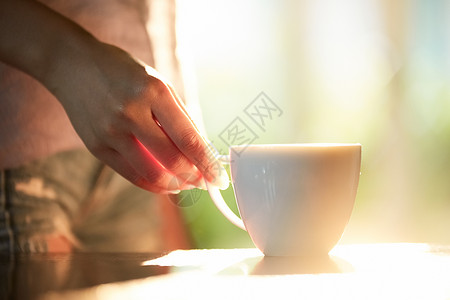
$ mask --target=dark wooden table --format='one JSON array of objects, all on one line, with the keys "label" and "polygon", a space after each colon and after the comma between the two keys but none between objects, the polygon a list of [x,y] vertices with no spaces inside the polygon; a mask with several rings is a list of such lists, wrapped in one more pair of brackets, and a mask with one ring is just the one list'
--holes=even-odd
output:
[{"label": "dark wooden table", "polygon": [[166,254],[83,253],[71,254],[1,256],[0,265],[1,299],[173,299],[450,299],[450,246],[419,244],[362,244],[337,246],[328,256],[296,258],[264,257],[257,249],[224,249],[176,251]]}]

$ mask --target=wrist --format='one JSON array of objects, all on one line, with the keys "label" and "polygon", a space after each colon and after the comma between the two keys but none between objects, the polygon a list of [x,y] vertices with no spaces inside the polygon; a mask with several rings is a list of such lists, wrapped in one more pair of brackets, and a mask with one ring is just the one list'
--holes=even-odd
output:
[{"label": "wrist", "polygon": [[[69,84],[74,81],[74,76],[80,76],[92,66],[92,60],[93,52],[103,44],[82,28],[77,28],[75,25],[68,28],[56,36],[54,41],[46,46],[45,54],[41,57],[44,65],[41,69],[40,73],[36,77],[60,100],[59,94],[63,91],[62,86],[66,89]],[[67,92],[71,92],[69,89]]]}]

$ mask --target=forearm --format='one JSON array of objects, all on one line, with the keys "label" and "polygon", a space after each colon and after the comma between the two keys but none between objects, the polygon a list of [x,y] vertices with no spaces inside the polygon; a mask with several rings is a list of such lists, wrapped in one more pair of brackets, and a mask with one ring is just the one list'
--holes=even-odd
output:
[{"label": "forearm", "polygon": [[59,68],[73,60],[86,49],[90,48],[84,45],[96,43],[96,39],[78,25],[43,5],[35,1],[23,0],[0,0],[0,60],[25,72],[36,78],[50,88],[53,84],[54,79],[58,74]]}]

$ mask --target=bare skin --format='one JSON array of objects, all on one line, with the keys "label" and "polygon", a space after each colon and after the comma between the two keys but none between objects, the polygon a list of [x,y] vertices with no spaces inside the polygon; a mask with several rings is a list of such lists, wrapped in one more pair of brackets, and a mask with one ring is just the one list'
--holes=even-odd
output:
[{"label": "bare skin", "polygon": [[155,70],[137,60],[121,49],[101,42],[75,23],[37,2],[24,0],[0,0],[0,60],[25,72],[37,79],[53,93],[63,106],[76,131],[87,147],[94,155],[137,186],[156,193],[164,193],[201,186],[204,179],[219,187],[225,188],[228,184],[223,168],[210,152],[205,141],[199,133],[186,111],[182,102],[168,82],[161,78]]}]

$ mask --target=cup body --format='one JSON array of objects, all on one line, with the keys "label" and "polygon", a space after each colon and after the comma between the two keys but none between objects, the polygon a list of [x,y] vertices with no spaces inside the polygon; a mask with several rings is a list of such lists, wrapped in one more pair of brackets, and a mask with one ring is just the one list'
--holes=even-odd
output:
[{"label": "cup body", "polygon": [[231,169],[231,177],[240,213],[246,228],[254,243],[267,256],[295,256],[327,254],[338,242],[349,220],[353,208],[359,179],[361,158],[361,144],[292,144],[290,145],[251,145],[243,149],[238,146],[230,147]]}]

